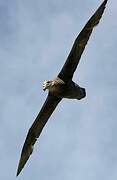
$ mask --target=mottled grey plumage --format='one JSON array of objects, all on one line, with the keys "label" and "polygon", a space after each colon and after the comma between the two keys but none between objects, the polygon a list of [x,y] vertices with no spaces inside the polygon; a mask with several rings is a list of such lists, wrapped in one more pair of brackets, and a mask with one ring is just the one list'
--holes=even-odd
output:
[{"label": "mottled grey plumage", "polygon": [[94,14],[89,20],[85,26],[76,39],[74,43],[70,53],[62,69],[58,75],[54,80],[50,81],[44,81],[43,87],[43,91],[44,90],[48,89],[49,92],[46,100],[42,108],[34,122],[29,130],[22,150],[17,172],[17,177],[21,171],[32,153],[34,144],[42,131],[42,130],[46,123],[58,104],[63,98],[76,99],[80,100],[81,99],[85,97],[86,95],[85,89],[81,87],[72,81],[73,75],[76,69],[82,54],[88,41],[93,29],[99,22],[101,18],[105,8],[105,6],[108,0],[104,0],[100,7],[97,10]]}]

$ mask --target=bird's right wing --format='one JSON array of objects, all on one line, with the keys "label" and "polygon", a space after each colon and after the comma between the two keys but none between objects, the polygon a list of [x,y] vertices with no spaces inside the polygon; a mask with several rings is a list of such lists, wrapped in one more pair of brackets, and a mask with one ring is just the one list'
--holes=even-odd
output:
[{"label": "bird's right wing", "polygon": [[76,39],[74,43],[70,53],[63,67],[58,76],[61,79],[65,82],[67,82],[72,79],[74,73],[76,69],[82,54],[89,39],[94,27],[98,24],[101,18],[105,8],[106,4],[108,0],[104,0],[103,2],[94,14],[89,20]]},{"label": "bird's right wing", "polygon": [[61,101],[61,98],[55,97],[49,94],[42,108],[34,122],[29,130],[22,150],[20,159],[17,172],[17,177],[21,171],[29,158],[32,153],[33,149],[33,147],[37,139],[40,135],[42,131],[43,128],[51,115],[60,101]]}]

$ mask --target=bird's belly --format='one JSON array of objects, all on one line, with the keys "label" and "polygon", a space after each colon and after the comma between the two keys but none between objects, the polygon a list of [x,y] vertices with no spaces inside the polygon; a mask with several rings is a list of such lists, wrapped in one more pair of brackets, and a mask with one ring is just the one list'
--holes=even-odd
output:
[{"label": "bird's belly", "polygon": [[58,97],[62,97],[63,91],[63,90],[60,85],[53,85],[50,89],[49,87],[49,92],[53,95]]},{"label": "bird's belly", "polygon": [[84,96],[80,88],[75,87],[71,86],[67,86],[59,85],[57,86],[50,87],[52,88],[50,89],[49,90],[51,94],[60,98],[77,99],[79,99],[79,100],[83,98]]}]

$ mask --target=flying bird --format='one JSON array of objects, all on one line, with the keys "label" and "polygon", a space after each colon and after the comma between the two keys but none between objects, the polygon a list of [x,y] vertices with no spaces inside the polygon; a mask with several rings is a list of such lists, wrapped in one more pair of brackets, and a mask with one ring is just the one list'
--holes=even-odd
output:
[{"label": "flying bird", "polygon": [[33,151],[33,147],[35,143],[39,137],[46,123],[58,104],[63,98],[74,99],[80,100],[86,96],[86,93],[85,88],[81,87],[72,80],[75,71],[80,60],[82,54],[89,39],[94,27],[98,24],[101,18],[108,0],[104,0],[103,2],[97,10],[93,15],[88,21],[84,27],[75,40],[75,41],[69,55],[68,55],[67,59],[60,72],[54,80],[44,81],[43,86],[43,88],[44,92],[47,88],[48,92],[48,95],[45,102],[35,120],[29,130],[24,144],[22,150],[20,159],[17,172],[17,177],[21,171],[29,158]]}]

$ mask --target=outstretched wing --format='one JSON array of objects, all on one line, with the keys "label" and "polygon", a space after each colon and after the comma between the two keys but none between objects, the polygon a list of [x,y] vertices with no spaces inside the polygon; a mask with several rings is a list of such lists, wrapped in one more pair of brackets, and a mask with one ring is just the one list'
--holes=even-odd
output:
[{"label": "outstretched wing", "polygon": [[98,24],[101,18],[105,8],[106,4],[108,0],[104,0],[100,7],[97,10],[94,14],[89,20],[76,39],[74,43],[70,53],[63,67],[58,76],[61,79],[65,82],[67,82],[72,79],[74,73],[76,69],[82,54],[89,39],[94,27]]},{"label": "outstretched wing", "polygon": [[32,153],[33,149],[33,147],[37,139],[40,135],[40,132],[41,134],[43,128],[51,115],[60,101],[61,101],[61,98],[59,98],[52,96],[49,94],[42,108],[34,122],[29,130],[29,132],[28,133],[22,150],[20,159],[17,172],[17,177],[21,171],[29,158]]}]

